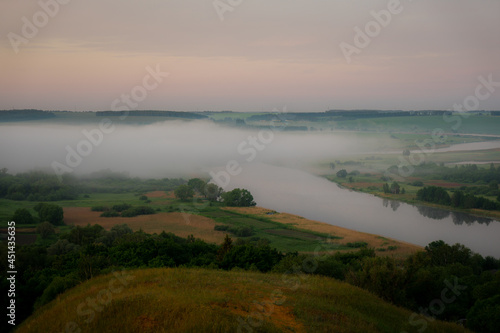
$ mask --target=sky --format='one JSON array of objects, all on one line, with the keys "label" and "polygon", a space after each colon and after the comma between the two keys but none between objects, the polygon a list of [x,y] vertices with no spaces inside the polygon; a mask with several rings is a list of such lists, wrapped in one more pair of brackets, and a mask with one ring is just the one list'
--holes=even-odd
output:
[{"label": "sky", "polygon": [[[268,111],[285,109],[292,112],[319,112],[330,109],[399,109],[403,110],[440,109],[447,110],[475,95],[481,77],[500,82],[500,0],[179,0],[46,0],[32,1],[0,0],[0,109],[88,110],[139,109],[194,111]],[[481,110],[500,110],[500,83],[476,106]]]}]

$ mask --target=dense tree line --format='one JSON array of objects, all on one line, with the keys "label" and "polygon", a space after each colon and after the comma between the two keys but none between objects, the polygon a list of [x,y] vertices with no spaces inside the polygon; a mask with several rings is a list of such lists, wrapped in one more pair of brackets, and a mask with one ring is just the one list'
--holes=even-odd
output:
[{"label": "dense tree line", "polygon": [[417,191],[416,198],[419,200],[432,203],[444,205],[450,205],[451,201],[450,196],[447,191],[443,188],[435,186],[427,186]]},{"label": "dense tree line", "polygon": [[468,209],[500,210],[500,203],[488,199],[481,196],[476,196],[471,193],[467,193],[460,190],[455,190],[450,197],[448,193],[444,188],[433,186],[427,186],[417,191],[417,199],[422,201],[459,208]]},{"label": "dense tree line", "polygon": [[[477,331],[494,332],[498,328],[500,288],[500,260],[475,254],[461,244],[449,245],[441,241],[431,243],[423,251],[404,259],[375,256],[375,251],[365,247],[356,252],[338,253],[331,255],[313,255],[293,253],[283,254],[265,243],[233,242],[228,235],[221,246],[205,242],[192,236],[181,238],[171,233],[147,234],[141,231],[133,232],[127,225],[116,225],[108,232],[98,225],[86,227],[76,227],[61,235],[50,234],[51,241],[38,245],[22,246],[18,248],[17,257],[18,270],[16,290],[18,320],[26,318],[37,308],[51,301],[59,294],[81,282],[101,274],[124,268],[159,267],[199,267],[230,270],[235,268],[286,274],[290,276],[290,281],[303,279],[306,274],[317,274],[339,279],[371,291],[390,302],[441,319],[453,321],[467,318],[467,326]],[[454,299],[441,308],[432,308],[433,301],[442,297],[444,288],[456,287],[456,294],[448,290],[447,300]],[[8,267],[0,267],[2,276],[2,287],[5,293],[8,286],[4,275]],[[420,324],[424,325],[431,317],[419,316]],[[6,255],[7,248],[2,244],[0,255]]]}]

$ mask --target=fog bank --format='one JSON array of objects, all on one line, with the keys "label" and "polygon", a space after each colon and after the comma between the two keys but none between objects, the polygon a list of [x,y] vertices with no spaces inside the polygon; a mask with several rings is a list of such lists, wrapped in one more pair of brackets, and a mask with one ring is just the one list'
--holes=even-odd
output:
[{"label": "fog bank", "polygon": [[330,132],[285,132],[278,129],[242,129],[225,127],[206,121],[167,121],[165,122],[138,126],[108,123],[80,126],[71,125],[26,123],[4,124],[0,125],[0,167],[7,167],[10,173],[24,172],[34,169],[43,169],[58,173],[67,172],[78,174],[84,174],[109,168],[114,171],[127,172],[132,176],[154,178],[203,175],[235,161],[240,165],[261,162],[292,167],[299,167],[310,162],[334,157],[342,154],[365,151],[368,142],[350,134],[337,134]]}]

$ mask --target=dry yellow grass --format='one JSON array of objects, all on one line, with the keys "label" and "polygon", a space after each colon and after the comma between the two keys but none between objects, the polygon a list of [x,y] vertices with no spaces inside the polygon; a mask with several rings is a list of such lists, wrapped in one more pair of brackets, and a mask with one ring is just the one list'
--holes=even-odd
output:
[{"label": "dry yellow grass", "polygon": [[126,224],[134,231],[141,229],[145,232],[152,233],[171,232],[181,237],[186,237],[191,234],[195,237],[213,243],[222,243],[225,235],[224,232],[214,230],[215,222],[211,219],[206,217],[177,212],[167,213],[163,212],[152,215],[144,215],[133,217],[100,217],[101,212],[94,212],[88,207],[64,207],[64,218],[66,225],[85,226],[89,224],[99,224],[109,231],[114,225],[121,224]]},{"label": "dry yellow grass", "polygon": [[261,217],[264,217],[276,222],[292,225],[297,228],[319,232],[342,238],[334,242],[341,244],[357,242],[367,242],[369,247],[378,248],[393,246],[397,246],[397,249],[385,252],[376,252],[381,255],[400,256],[406,256],[414,253],[423,250],[423,247],[416,245],[376,235],[352,230],[312,220],[309,220],[299,216],[286,213],[277,213],[268,215],[272,210],[259,207],[227,207],[223,209],[244,214],[249,214]]}]

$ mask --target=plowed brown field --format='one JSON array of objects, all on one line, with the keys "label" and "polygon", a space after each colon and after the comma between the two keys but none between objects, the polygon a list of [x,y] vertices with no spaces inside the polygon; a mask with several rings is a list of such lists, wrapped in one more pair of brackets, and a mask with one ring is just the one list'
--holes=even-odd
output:
[{"label": "plowed brown field", "polygon": [[221,243],[226,233],[214,230],[215,223],[212,219],[201,216],[182,213],[178,212],[168,213],[163,212],[151,215],[144,215],[130,218],[124,217],[100,217],[101,212],[94,212],[88,207],[64,207],[64,217],[65,223],[69,225],[82,226],[98,224],[109,230],[115,225],[120,224],[127,224],[132,230],[136,231],[140,229],[147,233],[152,233],[171,232],[181,237],[186,237],[191,234],[196,238],[202,239],[208,242]]}]

